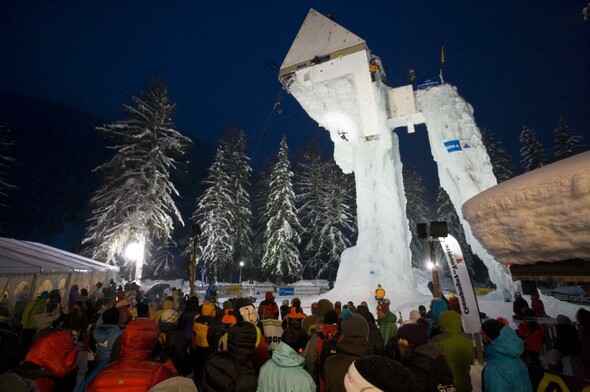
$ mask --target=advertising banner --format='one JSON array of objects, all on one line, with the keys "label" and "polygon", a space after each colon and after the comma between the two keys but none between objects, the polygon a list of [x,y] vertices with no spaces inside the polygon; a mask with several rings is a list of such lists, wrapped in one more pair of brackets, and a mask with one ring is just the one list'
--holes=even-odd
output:
[{"label": "advertising banner", "polygon": [[457,240],[453,236],[449,235],[440,242],[442,247],[450,269],[451,275],[456,291],[456,295],[459,300],[462,313],[462,320],[464,332],[469,333],[479,333],[481,326],[481,321],[479,315],[479,309],[467,267],[464,261],[461,249]]}]

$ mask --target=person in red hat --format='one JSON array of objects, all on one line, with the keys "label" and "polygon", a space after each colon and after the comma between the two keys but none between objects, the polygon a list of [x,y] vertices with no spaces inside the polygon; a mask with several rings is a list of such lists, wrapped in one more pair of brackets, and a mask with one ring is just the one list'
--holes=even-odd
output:
[{"label": "person in red hat", "polygon": [[277,303],[274,301],[275,297],[271,291],[267,291],[265,294],[265,300],[261,302],[258,308],[258,312],[260,320],[269,319],[279,319],[279,309]]},{"label": "person in red hat", "polygon": [[377,323],[379,327],[384,344],[388,344],[386,343],[397,334],[397,318],[389,309],[389,304],[384,302],[383,302],[377,306]]}]

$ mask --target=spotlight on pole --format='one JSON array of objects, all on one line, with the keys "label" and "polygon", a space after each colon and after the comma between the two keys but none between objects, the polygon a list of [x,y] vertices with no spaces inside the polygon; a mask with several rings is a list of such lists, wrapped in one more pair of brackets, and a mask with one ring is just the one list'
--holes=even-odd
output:
[{"label": "spotlight on pole", "polygon": [[126,247],[124,251],[124,255],[126,259],[136,262],[143,260],[144,254],[144,250],[145,246],[143,243],[137,242],[130,242]]}]

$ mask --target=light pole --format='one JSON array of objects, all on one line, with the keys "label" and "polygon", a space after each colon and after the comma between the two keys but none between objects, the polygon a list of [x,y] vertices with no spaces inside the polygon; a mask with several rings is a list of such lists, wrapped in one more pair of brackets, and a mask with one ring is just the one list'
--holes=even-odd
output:
[{"label": "light pole", "polygon": [[239,283],[241,286],[242,280],[242,269],[244,265],[244,263],[245,262],[241,261],[239,263],[240,270],[239,271]]},{"label": "light pole", "polygon": [[429,246],[430,261],[432,269],[433,296],[436,297],[441,298],[441,292],[438,272],[441,268],[437,266],[435,254],[434,243],[439,241],[438,238],[443,238],[448,236],[448,227],[446,222],[430,222],[430,227],[428,231],[428,223],[421,223],[417,224],[417,232],[418,238],[427,239]]},{"label": "light pole", "polygon": [[198,240],[201,234],[202,234],[200,226],[197,224],[192,225],[192,233],[193,245],[191,261],[189,271],[190,297],[194,296],[195,292],[195,286],[196,264],[197,252],[198,244]]},{"label": "light pole", "polygon": [[[144,257],[145,243],[143,242],[137,241],[128,243],[124,251],[124,257],[129,260],[135,263],[135,275],[134,280],[138,282],[141,280],[143,268]],[[130,276],[130,280],[133,278]]]}]

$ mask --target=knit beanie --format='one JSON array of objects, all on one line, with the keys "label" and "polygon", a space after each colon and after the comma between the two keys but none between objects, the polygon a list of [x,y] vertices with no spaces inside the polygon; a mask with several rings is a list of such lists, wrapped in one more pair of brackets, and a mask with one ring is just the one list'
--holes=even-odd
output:
[{"label": "knit beanie", "polygon": [[378,391],[385,391],[389,392],[406,391],[413,392],[418,391],[418,386],[415,378],[411,372],[404,366],[400,363],[390,358],[376,355],[362,356],[351,364],[344,378],[344,386],[347,392]]},{"label": "knit beanie", "polygon": [[328,311],[324,314],[323,320],[324,324],[333,325],[338,323],[339,318],[338,313],[334,310],[333,309]]},{"label": "knit beanie", "polygon": [[163,311],[161,315],[160,322],[165,323],[175,323],[177,322],[179,317],[179,313],[172,309],[168,309]]},{"label": "knit beanie", "polygon": [[358,314],[352,312],[348,309],[343,309],[341,315],[341,328],[343,336],[348,337],[363,337],[367,338],[369,334],[369,327],[367,322],[364,317]]},{"label": "knit beanie", "polygon": [[357,308],[357,312],[356,313],[364,317],[368,324],[375,324],[375,319],[373,315],[369,310],[367,306],[363,305],[359,305]]},{"label": "knit beanie", "polygon": [[495,319],[492,319],[485,321],[482,325],[481,329],[485,336],[492,340],[496,339],[499,335],[500,331],[504,326],[501,322]]},{"label": "knit beanie", "polygon": [[405,324],[399,327],[396,337],[396,340],[403,339],[407,340],[414,348],[427,343],[428,341],[428,330],[420,323]]},{"label": "knit beanie", "polygon": [[320,316],[324,316],[327,312],[334,309],[332,302],[327,299],[322,299],[318,301],[317,306],[317,310],[316,314]]},{"label": "knit beanie", "polygon": [[377,310],[382,312],[385,313],[389,312],[389,304],[385,303],[382,303],[377,306]]}]

